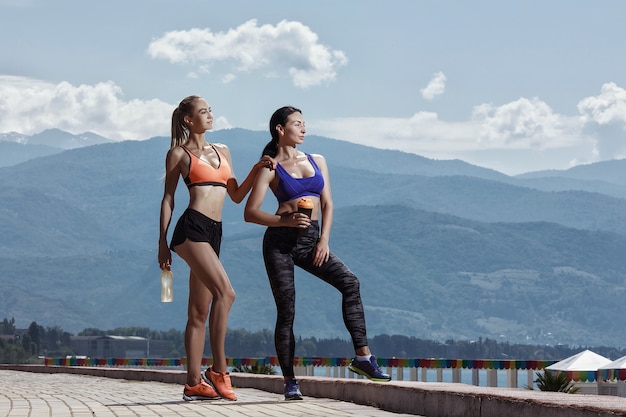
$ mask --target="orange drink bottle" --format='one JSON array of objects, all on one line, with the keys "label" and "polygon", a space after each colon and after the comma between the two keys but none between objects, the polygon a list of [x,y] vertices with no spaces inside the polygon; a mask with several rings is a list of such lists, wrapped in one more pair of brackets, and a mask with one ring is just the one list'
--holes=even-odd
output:
[{"label": "orange drink bottle", "polygon": [[313,207],[314,209],[314,204],[311,199],[304,197],[298,201],[298,212],[306,214],[309,218],[311,218]]},{"label": "orange drink bottle", "polygon": [[[304,197],[298,201],[298,211],[299,213],[303,213],[309,217],[309,219],[311,218],[313,207],[314,209],[314,204],[312,200],[308,198]],[[299,235],[303,236],[307,234],[307,230],[305,229],[300,229],[299,231]]]}]

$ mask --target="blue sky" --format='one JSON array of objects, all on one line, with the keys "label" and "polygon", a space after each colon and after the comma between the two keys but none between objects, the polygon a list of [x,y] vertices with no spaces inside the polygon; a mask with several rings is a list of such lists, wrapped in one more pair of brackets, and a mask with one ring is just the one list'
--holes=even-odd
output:
[{"label": "blue sky", "polygon": [[271,113],[280,106],[293,105],[302,109],[309,133],[387,149],[398,149],[436,159],[459,159],[510,174],[547,169],[565,169],[574,165],[626,157],[626,24],[626,1],[610,0],[593,2],[576,0],[484,1],[354,0],[302,2],[284,1],[133,0],[97,2],[81,0],[0,0],[0,132],[37,133],[50,127],[77,133],[91,131],[116,140],[169,136],[170,113],[182,98],[193,93],[204,96],[213,107],[217,129],[235,127],[265,131]]}]

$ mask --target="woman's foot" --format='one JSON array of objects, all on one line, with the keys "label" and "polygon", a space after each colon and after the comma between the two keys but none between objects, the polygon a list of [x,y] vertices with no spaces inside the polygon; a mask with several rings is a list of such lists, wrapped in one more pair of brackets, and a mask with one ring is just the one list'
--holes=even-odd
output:
[{"label": "woman's foot", "polygon": [[302,400],[303,398],[302,394],[299,389],[299,386],[295,378],[285,380],[285,385],[284,392],[285,400]]},{"label": "woman's foot", "polygon": [[203,380],[197,384],[193,386],[186,384],[185,383],[183,397],[184,401],[205,400],[212,400],[219,399],[220,395],[214,390],[212,386],[208,384]]},{"label": "woman's foot", "polygon": [[391,380],[390,376],[382,371],[378,365],[375,356],[372,354],[369,360],[361,361],[356,358],[357,357],[353,358],[349,366],[349,370],[358,374],[364,376],[373,381],[383,382],[387,382]]},{"label": "woman's foot", "polygon": [[232,387],[230,376],[228,372],[222,372],[218,373],[213,371],[212,367],[209,367],[206,371],[202,373],[202,376],[205,381],[212,386],[219,395],[221,397],[228,400],[235,401],[238,399]]}]

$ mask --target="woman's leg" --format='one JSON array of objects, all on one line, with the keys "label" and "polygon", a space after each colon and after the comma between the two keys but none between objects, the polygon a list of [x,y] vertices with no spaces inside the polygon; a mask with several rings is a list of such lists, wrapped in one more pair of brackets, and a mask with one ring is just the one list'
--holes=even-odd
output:
[{"label": "woman's leg", "polygon": [[212,294],[197,276],[191,270],[189,282],[188,317],[184,337],[185,347],[187,358],[187,385],[194,386],[201,381],[201,363],[204,352],[206,325],[206,321],[209,313],[209,309],[212,299]]},{"label": "woman's leg", "polygon": [[[182,244],[178,245],[176,249],[177,254],[186,261],[192,272],[192,280],[198,281],[201,285],[190,286],[189,304],[190,320],[193,324],[192,346],[196,346],[200,332],[204,343],[204,329],[199,331],[200,320],[205,319],[207,314],[203,314],[203,309],[207,309],[210,301],[209,318],[209,336],[213,361],[213,371],[218,372],[226,372],[227,368],[225,350],[225,343],[229,313],[235,298],[235,292],[219,259],[210,244],[205,242],[194,242],[187,240]],[[203,285],[206,290],[197,291]],[[207,297],[206,292],[212,295],[212,299]],[[206,324],[202,321],[202,328]]]},{"label": "woman's leg", "polygon": [[356,355],[350,364],[349,369],[372,380],[384,382],[391,380],[390,376],[382,371],[376,362],[375,357],[371,355],[367,339],[364,312],[360,294],[360,285],[358,279],[340,259],[331,253],[328,261],[319,267],[312,266],[312,256],[298,258],[297,265],[328,283],[340,291],[342,295],[342,312],[345,325],[351,336]]},{"label": "woman's leg", "polygon": [[312,265],[312,256],[301,257],[296,264],[304,269],[308,272],[320,278],[341,292],[342,298],[342,313],[344,323],[351,336],[355,351],[358,355],[365,354],[369,354],[365,317],[360,292],[360,283],[356,276],[338,257],[331,253],[328,261],[318,268]]},{"label": "woman's leg", "polygon": [[294,264],[290,254],[279,248],[280,236],[274,236],[266,234],[263,244],[263,255],[267,273],[271,287],[277,310],[277,315],[274,336],[277,355],[281,368],[284,379],[294,378],[295,337],[293,331],[293,325],[295,317],[295,297]]}]

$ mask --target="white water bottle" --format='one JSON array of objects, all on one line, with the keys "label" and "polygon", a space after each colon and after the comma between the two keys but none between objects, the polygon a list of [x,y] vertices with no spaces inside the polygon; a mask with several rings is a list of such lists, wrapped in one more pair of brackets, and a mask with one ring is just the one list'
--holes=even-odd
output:
[{"label": "white water bottle", "polygon": [[163,269],[160,277],[161,281],[161,302],[173,302],[173,275],[170,269]]}]

